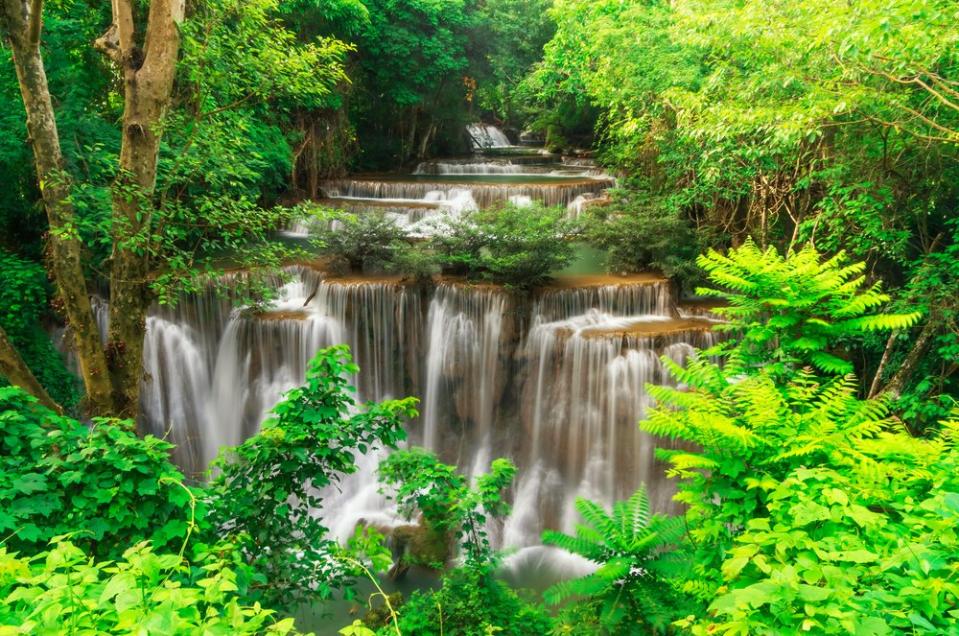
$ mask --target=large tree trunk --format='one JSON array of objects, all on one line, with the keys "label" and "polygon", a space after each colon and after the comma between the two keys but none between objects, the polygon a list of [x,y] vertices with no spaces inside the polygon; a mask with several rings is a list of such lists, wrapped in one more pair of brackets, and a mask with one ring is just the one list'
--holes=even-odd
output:
[{"label": "large tree trunk", "polygon": [[19,386],[34,396],[45,406],[61,414],[62,408],[50,396],[33,374],[9,340],[3,328],[0,326],[0,374],[12,384]]},{"label": "large tree trunk", "polygon": [[114,389],[114,400],[120,416],[133,417],[137,414],[142,373],[142,356],[146,316],[151,298],[148,279],[151,266],[153,195],[156,183],[158,156],[164,118],[171,101],[180,40],[178,25],[184,16],[184,0],[153,0],[150,4],[146,32],[141,49],[136,40],[133,0],[113,0],[114,23],[108,33],[97,41],[97,46],[109,54],[120,68],[124,83],[124,107],[119,173],[114,187],[113,200],[114,241],[112,250],[110,325],[107,348]]},{"label": "large tree trunk", "polygon": [[87,398],[87,408],[94,416],[112,413],[111,386],[107,364],[92,311],[81,262],[81,243],[77,233],[74,211],[69,199],[71,184],[64,167],[55,116],[39,46],[42,4],[41,0],[2,0],[2,24],[12,51],[22,97],[26,111],[29,136],[34,155],[36,170],[49,223],[50,264],[74,339]]}]

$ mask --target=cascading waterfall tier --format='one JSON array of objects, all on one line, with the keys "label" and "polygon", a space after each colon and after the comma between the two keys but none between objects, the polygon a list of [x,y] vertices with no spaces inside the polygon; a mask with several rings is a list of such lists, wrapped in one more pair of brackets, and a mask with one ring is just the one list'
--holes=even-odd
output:
[{"label": "cascading waterfall tier", "polygon": [[447,457],[454,456],[467,471],[483,470],[489,462],[497,416],[508,373],[510,334],[514,327],[506,316],[512,300],[497,287],[470,287],[453,283],[443,283],[438,286],[431,301],[427,324],[427,362],[424,388],[422,445]]},{"label": "cascading waterfall tier", "polygon": [[467,132],[470,138],[474,150],[480,150],[496,148],[505,148],[512,147],[509,138],[499,129],[494,126],[480,123],[467,125]]},{"label": "cascading waterfall tier", "polygon": [[479,207],[484,208],[507,201],[514,196],[527,196],[548,206],[567,206],[579,196],[587,194],[598,194],[614,184],[612,180],[600,178],[544,179],[528,183],[521,182],[497,183],[441,181],[402,181],[353,178],[330,181],[324,185],[327,195],[381,199],[426,200],[428,195],[468,190]]},{"label": "cascading waterfall tier", "polygon": [[[669,510],[672,491],[652,453],[657,441],[636,427],[651,402],[644,386],[670,382],[659,356],[680,362],[715,340],[709,318],[678,315],[669,282],[656,276],[565,278],[528,296],[514,295],[496,286],[444,281],[430,288],[410,286],[396,279],[333,279],[310,267],[296,266],[274,281],[279,297],[267,310],[231,309],[232,302],[209,289],[185,299],[173,309],[155,309],[149,316],[144,357],[143,420],[153,433],[166,435],[179,445],[176,460],[192,473],[199,473],[221,446],[236,444],[257,431],[260,422],[285,391],[302,383],[308,362],[322,346],[349,343],[362,372],[355,378],[362,401],[410,395],[422,397],[420,419],[410,424],[410,443],[427,447],[472,476],[486,471],[493,457],[510,457],[519,467],[511,518],[490,528],[494,544],[532,549],[545,527],[570,530],[575,522],[572,503],[576,496],[586,496],[608,504],[646,482],[656,509]],[[362,469],[329,498],[324,514],[339,537],[347,537],[360,519],[386,528],[398,519],[377,491],[375,468],[383,453],[361,459]],[[242,274],[227,280],[241,288]]]},{"label": "cascading waterfall tier", "polygon": [[543,177],[576,178],[601,177],[605,176],[602,170],[592,167],[578,167],[557,163],[543,164],[528,163],[524,164],[511,160],[492,160],[480,162],[473,160],[457,161],[449,160],[421,162],[414,172],[414,176],[484,176],[507,175],[526,175]]},{"label": "cascading waterfall tier", "polygon": [[144,357],[145,379],[142,395],[142,416],[152,433],[168,435],[180,448],[177,460],[192,473],[200,472],[223,445],[236,445],[257,431],[262,420],[284,392],[303,382],[309,361],[321,347],[347,343],[363,372],[355,379],[362,399],[383,399],[413,392],[422,323],[421,298],[397,280],[324,279],[319,271],[300,266],[287,269],[288,282],[277,280],[279,298],[268,311],[254,312],[243,308],[228,310],[229,302],[215,299],[212,290],[183,301],[173,311],[158,309],[148,318]]}]

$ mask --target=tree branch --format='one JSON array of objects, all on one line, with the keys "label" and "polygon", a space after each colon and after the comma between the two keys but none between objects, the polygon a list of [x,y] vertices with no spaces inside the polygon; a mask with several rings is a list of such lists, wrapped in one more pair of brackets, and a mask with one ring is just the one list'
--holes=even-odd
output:
[{"label": "tree branch", "polygon": [[58,413],[63,414],[63,408],[54,401],[33,374],[9,340],[4,330],[0,326],[0,374],[12,384],[20,387],[38,399],[40,403]]}]

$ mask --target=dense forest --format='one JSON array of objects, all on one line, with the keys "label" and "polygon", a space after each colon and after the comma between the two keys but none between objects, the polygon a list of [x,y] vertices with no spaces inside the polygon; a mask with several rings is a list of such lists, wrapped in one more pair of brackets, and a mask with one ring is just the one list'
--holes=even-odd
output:
[{"label": "dense forest", "polygon": [[0,0],[0,593],[0,634],[618,635],[623,634],[959,634],[959,4],[936,0]]}]

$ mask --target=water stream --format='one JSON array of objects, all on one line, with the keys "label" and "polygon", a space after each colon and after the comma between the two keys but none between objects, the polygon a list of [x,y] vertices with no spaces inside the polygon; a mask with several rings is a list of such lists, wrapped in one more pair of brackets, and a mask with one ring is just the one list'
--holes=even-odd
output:
[{"label": "water stream", "polygon": [[[655,509],[670,510],[673,491],[653,453],[658,441],[636,427],[651,402],[645,385],[669,383],[660,355],[681,362],[715,340],[709,308],[677,307],[669,282],[658,277],[572,276],[531,294],[517,295],[495,286],[439,280],[434,286],[412,286],[391,278],[334,278],[303,264],[274,280],[279,299],[265,311],[252,312],[214,293],[214,286],[183,299],[174,309],[156,307],[149,316],[145,343],[142,418],[149,430],[177,444],[176,461],[190,473],[200,475],[222,445],[235,445],[251,435],[284,392],[303,382],[308,362],[321,347],[348,343],[361,371],[355,379],[360,401],[415,395],[421,399],[419,419],[409,425],[409,444],[427,447],[471,476],[483,473],[495,457],[510,457],[519,467],[509,519],[490,528],[495,546],[517,549],[505,567],[516,579],[529,570],[578,572],[584,565],[539,547],[539,536],[546,527],[571,531],[576,523],[573,500],[581,495],[608,505],[646,483]],[[429,215],[454,213],[507,200],[565,205],[600,195],[610,181],[587,176],[555,177],[504,160],[423,164],[420,177],[407,179],[345,179],[326,184],[331,203],[356,210],[382,209],[414,223]],[[381,452],[360,458],[361,469],[327,497],[323,513],[335,535],[344,540],[361,520],[385,529],[402,522],[378,491],[375,471]],[[504,141],[484,127],[470,133],[491,144]],[[106,304],[96,302],[102,330],[106,329]],[[306,222],[288,231],[306,236],[312,228]]]}]

